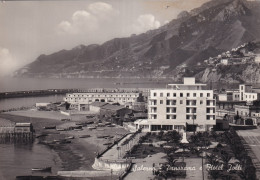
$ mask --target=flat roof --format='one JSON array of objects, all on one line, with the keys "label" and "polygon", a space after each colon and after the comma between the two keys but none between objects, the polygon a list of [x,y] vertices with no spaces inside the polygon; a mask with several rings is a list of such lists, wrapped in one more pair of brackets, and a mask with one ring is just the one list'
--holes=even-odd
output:
[{"label": "flat roof", "polygon": [[206,86],[206,84],[167,84],[170,86]]}]

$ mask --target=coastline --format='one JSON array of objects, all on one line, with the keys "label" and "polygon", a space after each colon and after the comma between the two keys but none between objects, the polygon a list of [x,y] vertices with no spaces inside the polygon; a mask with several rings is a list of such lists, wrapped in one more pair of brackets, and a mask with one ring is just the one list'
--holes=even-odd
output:
[{"label": "coastline", "polygon": [[[28,122],[32,123],[35,130],[35,135],[47,134],[47,136],[40,137],[35,139],[39,144],[43,144],[54,152],[53,153],[58,155],[61,166],[57,168],[60,170],[93,170],[92,166],[95,158],[98,152],[100,152],[106,148],[105,144],[109,141],[113,141],[118,138],[116,133],[123,134],[127,131],[120,127],[113,127],[114,129],[107,127],[103,127],[99,130],[90,130],[84,127],[82,131],[58,131],[54,129],[44,129],[45,126],[66,126],[68,123],[60,121],[60,116],[55,117],[56,112],[40,112],[29,110],[24,111],[16,111],[12,112],[0,113],[0,118],[6,119],[15,122]],[[68,136],[72,136],[76,138],[71,139],[71,143],[65,144],[52,144],[44,143],[47,141],[51,141],[59,139],[63,139]],[[98,138],[99,135],[110,135],[115,137],[109,140],[102,138]],[[78,138],[82,135],[89,135],[92,137],[86,138]],[[74,124],[77,118],[73,118],[73,122],[68,122]],[[46,118],[43,118],[44,114]]]}]

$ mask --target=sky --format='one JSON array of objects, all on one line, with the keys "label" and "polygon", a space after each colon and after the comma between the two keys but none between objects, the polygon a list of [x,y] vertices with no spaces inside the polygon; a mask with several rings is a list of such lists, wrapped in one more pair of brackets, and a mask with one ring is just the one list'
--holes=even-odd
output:
[{"label": "sky", "polygon": [[200,6],[210,0],[108,0],[104,1],[88,0],[81,0],[67,1],[58,0],[54,1],[0,1],[0,76],[4,76],[25,65],[33,61],[41,54],[50,54],[63,49],[70,49],[81,44],[87,45],[92,44],[101,44],[111,39],[118,37],[127,37],[133,34],[139,34],[149,30],[158,28],[163,25],[176,18],[178,14],[184,10],[190,11],[192,9]]}]

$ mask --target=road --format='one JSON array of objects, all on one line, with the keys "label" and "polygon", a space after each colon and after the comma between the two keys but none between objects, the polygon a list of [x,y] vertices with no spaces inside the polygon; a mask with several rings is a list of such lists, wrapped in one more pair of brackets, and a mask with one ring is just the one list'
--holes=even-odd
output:
[{"label": "road", "polygon": [[241,130],[237,131],[238,135],[244,139],[245,141],[245,147],[248,152],[250,157],[251,157],[254,164],[256,168],[257,172],[257,178],[260,179],[260,144],[260,129],[254,129],[252,130]]}]

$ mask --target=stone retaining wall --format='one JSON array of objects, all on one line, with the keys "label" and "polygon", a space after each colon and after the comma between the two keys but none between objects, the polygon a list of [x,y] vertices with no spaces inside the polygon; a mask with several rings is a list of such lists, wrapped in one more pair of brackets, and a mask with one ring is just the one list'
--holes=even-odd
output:
[{"label": "stone retaining wall", "polygon": [[92,167],[97,170],[109,170],[113,169],[113,171],[119,171],[124,170],[131,165],[131,160],[108,160],[100,158],[95,158],[95,161]]}]

